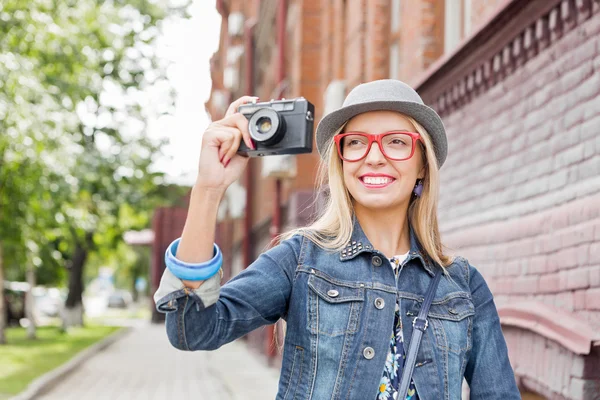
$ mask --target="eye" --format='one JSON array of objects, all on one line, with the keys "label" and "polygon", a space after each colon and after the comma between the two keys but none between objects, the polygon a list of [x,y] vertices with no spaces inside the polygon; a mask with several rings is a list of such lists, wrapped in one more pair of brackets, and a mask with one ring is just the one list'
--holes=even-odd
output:
[{"label": "eye", "polygon": [[405,145],[407,144],[405,140],[397,138],[391,141],[391,144],[398,145]]},{"label": "eye", "polygon": [[344,147],[360,147],[367,144],[367,139],[361,136],[355,135],[350,135],[344,138]]}]

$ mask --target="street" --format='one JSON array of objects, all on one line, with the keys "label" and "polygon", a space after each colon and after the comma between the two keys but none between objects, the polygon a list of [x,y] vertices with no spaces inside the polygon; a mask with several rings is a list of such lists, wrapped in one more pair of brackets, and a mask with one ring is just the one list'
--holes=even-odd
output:
[{"label": "street", "polygon": [[275,399],[279,374],[278,370],[267,366],[265,361],[258,355],[249,350],[243,341],[233,342],[213,352],[183,352],[172,347],[168,341],[163,324],[153,326],[148,321],[136,326],[123,338],[85,362],[51,390],[37,398],[42,400],[97,399],[117,400],[122,399],[169,399],[178,398],[211,399]]}]

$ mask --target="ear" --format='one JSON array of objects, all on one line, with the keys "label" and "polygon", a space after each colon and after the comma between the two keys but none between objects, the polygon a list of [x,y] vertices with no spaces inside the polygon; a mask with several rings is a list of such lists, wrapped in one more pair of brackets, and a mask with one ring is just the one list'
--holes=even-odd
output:
[{"label": "ear", "polygon": [[417,176],[418,179],[424,179],[426,174],[427,167],[425,164],[420,170]]}]

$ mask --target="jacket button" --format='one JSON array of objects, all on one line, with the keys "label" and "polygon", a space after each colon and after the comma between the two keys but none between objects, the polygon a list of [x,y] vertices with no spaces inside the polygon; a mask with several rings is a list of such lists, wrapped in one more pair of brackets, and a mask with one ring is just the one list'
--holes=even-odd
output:
[{"label": "jacket button", "polygon": [[382,262],[382,261],[381,257],[377,256],[373,256],[372,260],[372,264],[377,267],[381,266]]},{"label": "jacket button", "polygon": [[336,290],[332,289],[327,292],[328,296],[333,297],[337,297],[339,294],[340,293]]},{"label": "jacket button", "polygon": [[375,301],[375,307],[378,309],[383,309],[385,305],[385,303],[384,299],[380,298],[376,298]]},{"label": "jacket button", "polygon": [[367,359],[372,359],[374,356],[375,355],[374,350],[372,347],[366,347],[363,352],[363,356]]}]

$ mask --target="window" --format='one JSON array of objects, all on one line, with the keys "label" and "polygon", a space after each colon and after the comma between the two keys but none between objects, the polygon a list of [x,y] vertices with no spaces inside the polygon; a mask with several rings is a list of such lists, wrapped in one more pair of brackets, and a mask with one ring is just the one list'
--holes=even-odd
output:
[{"label": "window", "polygon": [[401,0],[391,0],[391,7],[390,36],[389,59],[389,77],[393,79],[399,79],[400,61],[400,50],[399,46],[401,18]]},{"label": "window", "polygon": [[391,31],[393,32],[397,32],[400,26],[400,11],[401,13],[400,4],[400,0],[392,0],[391,9]]},{"label": "window", "polygon": [[390,62],[389,75],[391,79],[399,79],[399,47],[397,42],[393,42],[390,47],[390,56],[389,58]]},{"label": "window", "polygon": [[471,32],[471,25],[472,27],[471,19],[472,5],[472,1],[470,0],[463,0],[463,37],[464,37],[468,36]]},{"label": "window", "polygon": [[235,12],[228,15],[228,34],[231,36],[242,36],[244,28],[244,15],[240,12]]},{"label": "window", "polygon": [[472,0],[445,0],[444,25],[444,52],[448,52],[454,50],[459,44],[471,31],[471,22]]}]

